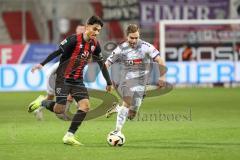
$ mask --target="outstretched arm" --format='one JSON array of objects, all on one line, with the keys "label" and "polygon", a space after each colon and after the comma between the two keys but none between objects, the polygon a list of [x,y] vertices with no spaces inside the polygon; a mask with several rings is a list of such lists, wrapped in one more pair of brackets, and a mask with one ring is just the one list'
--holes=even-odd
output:
[{"label": "outstretched arm", "polygon": [[33,67],[31,70],[32,74],[33,73],[37,70],[43,69],[42,68],[43,66],[55,58],[59,56],[62,52],[60,49],[57,50],[48,55],[48,57],[42,62],[34,66]]}]

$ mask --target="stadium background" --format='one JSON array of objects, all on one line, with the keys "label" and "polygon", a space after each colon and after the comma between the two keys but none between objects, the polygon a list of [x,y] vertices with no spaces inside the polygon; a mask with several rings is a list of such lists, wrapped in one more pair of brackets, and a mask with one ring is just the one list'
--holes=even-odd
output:
[{"label": "stadium background", "polygon": [[[240,24],[197,25],[193,27],[186,25],[181,25],[181,20],[203,20],[210,23],[214,20],[222,20],[237,21],[240,17],[240,0],[234,0],[109,0],[41,0],[0,0],[0,127],[0,159],[77,159],[81,156],[85,159],[163,159],[239,159],[240,140],[239,99],[240,66],[239,62],[240,52]],[[165,26],[165,53],[161,53],[166,59],[168,71],[166,75],[167,79],[175,88],[167,95],[151,98],[146,98],[140,113],[134,123],[128,122],[124,131],[127,139],[126,145],[118,150],[110,148],[105,144],[105,136],[114,126],[114,118],[107,120],[102,117],[88,122],[79,133],[80,138],[83,134],[83,142],[87,144],[85,148],[77,149],[64,148],[61,143],[61,137],[68,126],[67,122],[60,122],[46,111],[44,121],[39,123],[30,115],[26,111],[28,103],[39,94],[45,94],[46,82],[46,69],[32,75],[30,69],[32,65],[40,62],[52,51],[57,48],[58,43],[67,36],[73,34],[78,25],[83,25],[87,18],[94,14],[99,15],[104,21],[104,28],[99,37],[105,58],[109,54],[116,44],[124,40],[124,30],[129,23],[138,23],[141,27],[141,38],[153,44],[156,48],[160,49],[161,33],[159,29],[162,20],[179,20],[179,26]],[[94,88],[103,89],[105,85],[100,74],[95,82],[87,85]],[[178,121],[173,116],[186,114],[191,118]],[[96,107],[99,101],[94,98],[91,105]],[[158,118],[152,120],[151,114],[157,114]],[[172,115],[171,119],[167,119],[168,115]]]}]

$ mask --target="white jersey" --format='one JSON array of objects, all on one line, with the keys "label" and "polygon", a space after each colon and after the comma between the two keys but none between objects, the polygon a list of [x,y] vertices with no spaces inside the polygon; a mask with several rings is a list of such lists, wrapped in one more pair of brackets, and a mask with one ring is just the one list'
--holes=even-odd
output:
[{"label": "white jersey", "polygon": [[146,84],[146,79],[150,78],[149,77],[150,71],[150,63],[153,59],[159,55],[160,55],[159,51],[152,45],[149,43],[142,40],[139,40],[137,44],[136,48],[134,48],[130,47],[128,42],[125,42],[118,46],[112,53],[108,58],[106,62],[109,65],[116,63],[120,64],[121,68],[117,70],[118,72],[119,73],[113,72],[118,78],[115,78],[113,74],[112,73],[113,79],[119,79],[120,78],[122,82],[127,80],[136,79],[143,79],[138,82]]},{"label": "white jersey", "polygon": [[59,65],[59,62],[56,62],[56,63],[52,65],[48,71],[47,76],[47,93],[50,95],[55,95],[55,87],[56,75],[56,71]]}]

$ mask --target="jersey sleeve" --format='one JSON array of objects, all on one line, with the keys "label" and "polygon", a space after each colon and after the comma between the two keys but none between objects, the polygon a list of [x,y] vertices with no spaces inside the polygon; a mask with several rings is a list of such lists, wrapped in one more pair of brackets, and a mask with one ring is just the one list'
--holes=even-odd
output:
[{"label": "jersey sleeve", "polygon": [[59,49],[55,51],[48,55],[47,58],[44,59],[40,64],[43,66],[55,58],[62,54],[62,51]]},{"label": "jersey sleeve", "polygon": [[144,42],[146,43],[145,44],[147,51],[149,54],[149,56],[153,59],[154,59],[158,56],[160,56],[160,53],[154,46],[149,43]]},{"label": "jersey sleeve", "polygon": [[106,63],[108,63],[110,65],[114,63],[119,59],[121,54],[121,50],[119,46],[113,50],[111,54],[107,59]]},{"label": "jersey sleeve", "polygon": [[65,39],[60,43],[59,47],[61,50],[63,55],[65,54],[72,53],[70,52],[74,49],[77,42],[77,37],[76,35],[72,35],[70,36]]},{"label": "jersey sleeve", "polygon": [[101,53],[101,48],[99,42],[97,42],[96,47],[93,54],[92,59],[93,57],[93,61],[102,61],[103,59],[103,57]]}]

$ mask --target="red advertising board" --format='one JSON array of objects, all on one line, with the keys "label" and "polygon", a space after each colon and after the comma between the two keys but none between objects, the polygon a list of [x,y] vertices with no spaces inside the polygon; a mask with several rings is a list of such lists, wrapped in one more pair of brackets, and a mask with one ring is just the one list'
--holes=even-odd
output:
[{"label": "red advertising board", "polygon": [[24,45],[21,44],[17,45],[0,45],[0,64],[15,64],[19,62],[20,59],[21,61],[21,57],[24,53],[24,48],[28,45]]}]

